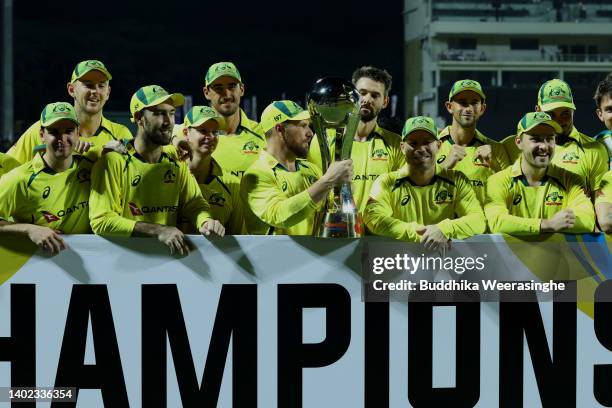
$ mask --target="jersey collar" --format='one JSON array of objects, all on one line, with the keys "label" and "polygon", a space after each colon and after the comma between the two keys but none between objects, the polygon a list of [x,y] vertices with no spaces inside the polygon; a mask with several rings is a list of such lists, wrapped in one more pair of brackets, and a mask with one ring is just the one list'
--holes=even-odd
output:
[{"label": "jersey collar", "polygon": [[240,108],[240,123],[237,129],[235,134],[238,135],[242,134],[243,132],[247,132],[252,134],[261,139],[264,140],[261,134],[262,133],[258,123],[249,119],[245,112]]},{"label": "jersey collar", "polygon": [[[266,167],[273,170],[277,169],[281,169],[286,171],[290,171],[286,168],[281,164],[280,164],[278,160],[267,151],[264,148],[260,154],[260,158],[264,163]],[[296,158],[295,163],[296,167],[296,171],[299,171],[302,164],[306,159]]]},{"label": "jersey collar", "polygon": [[[398,171],[398,175],[396,181],[394,185],[394,189],[398,187],[402,184],[406,182],[414,186],[419,187],[425,187],[423,186],[416,186],[413,182],[408,175],[408,164],[404,164]],[[435,183],[438,178],[440,178],[440,174],[444,169],[436,163],[435,170],[435,174],[427,185],[431,185]]]},{"label": "jersey collar", "polygon": [[[490,140],[485,136],[476,128],[474,137],[468,146],[474,146],[478,141],[478,144],[489,144]],[[448,141],[449,144],[453,145],[455,143],[450,134],[451,126],[448,126],[440,132],[438,137],[442,141]]]}]

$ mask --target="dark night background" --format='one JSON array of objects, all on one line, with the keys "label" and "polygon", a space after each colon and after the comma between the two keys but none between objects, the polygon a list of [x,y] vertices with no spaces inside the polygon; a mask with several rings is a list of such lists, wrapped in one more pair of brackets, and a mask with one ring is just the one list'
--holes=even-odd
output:
[{"label": "dark night background", "polygon": [[282,94],[302,104],[314,79],[323,76],[341,76],[348,79],[355,68],[362,65],[373,65],[385,68],[394,76],[393,93],[399,96],[398,115],[403,116],[402,96],[403,92],[403,35],[402,2],[398,0],[379,2],[358,1],[260,2],[67,2],[31,2],[14,0],[14,85],[16,137],[39,117],[42,107],[47,103],[60,100],[71,101],[66,91],[66,84],[76,63],[86,59],[98,59],[104,62],[113,75],[111,96],[104,111],[128,111],[130,97],[140,86],[157,83],[169,90],[192,95],[194,104],[204,104],[201,89],[205,72],[210,64],[224,60],[237,63],[246,87],[245,99],[257,94],[258,114],[272,100],[281,98]]}]

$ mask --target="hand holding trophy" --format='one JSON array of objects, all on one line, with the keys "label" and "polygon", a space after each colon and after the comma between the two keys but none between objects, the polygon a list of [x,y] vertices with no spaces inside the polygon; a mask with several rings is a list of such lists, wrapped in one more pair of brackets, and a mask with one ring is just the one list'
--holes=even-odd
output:
[{"label": "hand holding trophy", "polygon": [[[316,81],[309,96],[308,105],[312,123],[320,146],[322,162],[322,172],[326,172],[332,162],[350,159],[352,145],[359,121],[359,95],[355,88],[350,82],[340,78],[326,77]],[[319,237],[342,238],[357,238],[363,235],[363,224],[355,204],[351,189],[351,182],[347,181],[333,188],[333,194],[327,198],[323,212],[315,224],[313,234]],[[332,128],[335,133],[335,138],[331,147],[328,143],[327,134]]]}]

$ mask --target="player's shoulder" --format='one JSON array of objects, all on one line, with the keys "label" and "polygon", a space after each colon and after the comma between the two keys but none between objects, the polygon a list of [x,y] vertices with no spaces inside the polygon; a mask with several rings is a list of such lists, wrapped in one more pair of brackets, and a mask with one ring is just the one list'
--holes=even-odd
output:
[{"label": "player's shoulder", "polygon": [[387,145],[395,146],[399,146],[401,139],[400,135],[390,130],[384,128],[377,124],[375,130],[376,134],[380,136]]},{"label": "player's shoulder", "polygon": [[561,188],[568,191],[571,187],[576,186],[584,187],[585,182],[581,177],[574,173],[570,171],[565,169],[554,164],[550,164],[547,170],[547,175],[552,178],[559,183]]},{"label": "player's shoulder", "polygon": [[129,128],[124,125],[110,120],[106,118],[103,119],[103,124],[117,140],[127,139],[131,139],[133,136]]}]

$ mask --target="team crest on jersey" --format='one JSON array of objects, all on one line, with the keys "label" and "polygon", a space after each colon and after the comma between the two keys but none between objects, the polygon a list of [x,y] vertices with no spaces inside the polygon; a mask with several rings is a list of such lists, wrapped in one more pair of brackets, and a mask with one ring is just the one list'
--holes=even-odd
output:
[{"label": "team crest on jersey", "polygon": [[77,174],[77,176],[76,176],[79,183],[89,182],[90,180],[90,170],[88,169],[81,169]]},{"label": "team crest on jersey", "polygon": [[473,165],[475,166],[484,167],[489,167],[489,165],[482,161],[480,158],[476,157],[475,157],[473,161]]},{"label": "team crest on jersey", "polygon": [[283,182],[281,186],[283,192],[287,191],[288,185],[287,181],[283,181]]},{"label": "team crest on jersey", "polygon": [[556,191],[549,194],[545,197],[545,205],[548,206],[561,206],[563,203],[563,196],[558,193],[560,192],[556,192]]},{"label": "team crest on jersey", "polygon": [[401,205],[403,206],[407,205],[410,201],[410,197],[411,196],[407,195],[403,197],[401,201]]},{"label": "team crest on jersey", "polygon": [[59,217],[47,211],[42,211],[42,214],[48,224],[53,222],[61,220],[60,219]]},{"label": "team crest on jersey", "polygon": [[576,164],[578,163],[579,157],[575,152],[567,152],[569,153],[565,153],[562,157],[562,161],[563,163]]},{"label": "team crest on jersey", "polygon": [[434,202],[437,204],[443,204],[452,203],[453,194],[445,190],[442,190],[437,193],[435,197]]},{"label": "team crest on jersey", "polygon": [[242,151],[243,154],[258,154],[259,149],[259,145],[258,145],[253,141],[249,141],[243,146]]},{"label": "team crest on jersey", "polygon": [[213,192],[208,199],[208,201],[210,205],[214,205],[220,207],[224,207],[225,202],[226,200],[224,196],[220,193],[216,192]]},{"label": "team crest on jersey", "polygon": [[43,191],[42,196],[43,199],[47,199],[50,194],[51,190],[50,186],[46,186]]},{"label": "team crest on jersey", "polygon": [[382,149],[377,149],[372,152],[371,156],[372,160],[377,161],[387,161],[389,156],[388,152],[384,149],[380,148]]},{"label": "team crest on jersey", "polygon": [[164,183],[175,183],[176,179],[176,174],[171,170],[173,169],[168,169],[164,175]]},{"label": "team crest on jersey", "polygon": [[131,212],[133,216],[140,216],[144,215],[140,208],[139,209],[138,205],[132,202],[129,202],[128,204],[130,211]]}]

